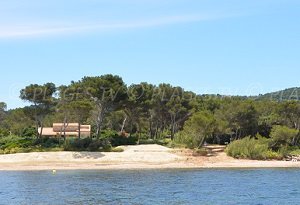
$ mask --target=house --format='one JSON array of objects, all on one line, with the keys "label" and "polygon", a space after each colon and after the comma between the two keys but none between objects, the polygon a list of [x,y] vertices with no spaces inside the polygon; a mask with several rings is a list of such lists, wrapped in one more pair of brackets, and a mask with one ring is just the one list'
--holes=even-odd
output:
[{"label": "house", "polygon": [[38,131],[41,136],[56,136],[58,137],[63,136],[68,137],[73,136],[78,137],[80,132],[80,136],[83,137],[90,137],[91,135],[91,125],[80,125],[80,131],[79,129],[79,123],[65,123],[67,124],[61,123],[53,123],[53,127],[44,127],[43,129],[39,128]]}]

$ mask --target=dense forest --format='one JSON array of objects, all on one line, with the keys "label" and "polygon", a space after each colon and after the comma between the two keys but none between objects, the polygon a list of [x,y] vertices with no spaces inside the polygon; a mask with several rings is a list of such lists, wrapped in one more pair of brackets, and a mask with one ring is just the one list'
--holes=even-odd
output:
[{"label": "dense forest", "polygon": [[[0,103],[0,149],[2,153],[26,152],[26,151],[51,149],[99,151],[123,144],[148,143],[163,143],[169,146],[183,146],[194,149],[201,149],[204,143],[219,144],[230,144],[226,150],[229,155],[240,158],[265,159],[280,159],[294,153],[299,153],[300,133],[300,105],[296,98],[297,92],[289,90],[280,94],[284,98],[277,98],[272,94],[255,97],[245,97],[213,95],[200,95],[169,84],[153,85],[145,82],[127,86],[120,76],[104,75],[97,77],[85,77],[76,82],[72,82],[68,85],[57,86],[51,82],[41,85],[33,84],[26,87],[20,91],[20,98],[31,105],[23,108],[7,110],[5,102]],[[73,122],[92,125],[92,137],[87,139],[43,138],[37,131],[38,127],[52,126],[54,122],[68,123]]]}]

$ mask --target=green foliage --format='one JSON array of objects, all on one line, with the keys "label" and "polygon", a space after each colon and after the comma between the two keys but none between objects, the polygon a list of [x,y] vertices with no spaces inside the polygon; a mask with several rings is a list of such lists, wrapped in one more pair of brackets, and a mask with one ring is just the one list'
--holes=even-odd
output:
[{"label": "green foliage", "polygon": [[42,147],[45,148],[55,148],[60,146],[61,142],[59,138],[42,137],[42,138],[35,139],[33,145],[36,146]]},{"label": "green foliage", "polygon": [[[8,111],[5,103],[0,102],[0,136],[5,142],[8,152],[50,149],[63,149],[62,142],[48,139],[37,141],[32,139],[37,133],[37,128],[43,126],[50,126],[55,122],[73,122],[92,125],[92,136],[98,140],[83,139],[75,141],[71,140],[65,143],[66,150],[96,150],[108,149],[112,146],[137,144],[138,140],[140,144],[154,143],[172,147],[184,146],[191,148],[200,148],[205,141],[220,144],[226,142],[242,139],[248,136],[255,137],[257,132],[269,140],[267,153],[262,147],[266,146],[265,141],[261,140],[245,142],[253,152],[263,151],[260,157],[248,150],[242,150],[234,155],[243,157],[274,158],[288,155],[294,147],[300,146],[300,103],[292,100],[299,100],[298,93],[299,88],[287,90],[279,94],[276,99],[281,96],[290,101],[278,102],[272,101],[270,97],[261,96],[257,99],[245,97],[229,97],[218,95],[201,95],[185,90],[181,87],[163,83],[156,86],[145,82],[128,86],[124,82],[121,77],[109,74],[95,77],[85,77],[76,82],[72,81],[69,85],[63,85],[58,88],[52,83],[47,83],[43,85],[32,84],[21,90],[20,98],[32,104],[30,106]],[[9,138],[9,134],[21,136],[15,139]],[[125,133],[125,137],[118,136],[120,132]],[[22,145],[24,139],[29,139],[24,142],[26,146]],[[28,140],[33,144],[28,146]],[[260,147],[255,144],[262,143]],[[242,143],[239,141],[231,143]]]},{"label": "green foliage", "polygon": [[19,147],[27,147],[32,145],[34,141],[33,140],[32,138],[26,138],[18,136],[12,135],[4,137],[2,137],[0,139],[0,149],[12,148]]},{"label": "green foliage", "polygon": [[118,136],[113,136],[111,139],[111,143],[113,147],[124,145],[136,145],[138,141],[138,137],[130,136],[128,137],[120,136],[116,135]]},{"label": "green foliage", "polygon": [[0,123],[5,119],[6,115],[7,106],[6,103],[2,102],[0,102]]},{"label": "green foliage", "polygon": [[118,132],[111,130],[103,130],[101,133],[101,140],[105,140],[110,143],[113,147],[115,147],[123,145],[136,145],[138,141],[138,137],[134,136],[123,136],[118,133]]},{"label": "green foliage", "polygon": [[285,146],[294,145],[295,141],[297,141],[299,132],[298,130],[292,129],[285,126],[274,126],[271,132],[271,140],[270,144],[273,149],[278,149],[281,147]]},{"label": "green foliage", "polygon": [[67,151],[88,151],[92,152],[103,151],[110,151],[111,149],[112,148],[110,143],[106,143],[108,142],[106,140],[102,140],[96,139],[96,140],[89,138],[81,139],[75,138],[77,139],[69,140],[67,141],[64,146],[64,150]]},{"label": "green foliage", "polygon": [[36,128],[35,128],[31,126],[24,128],[22,132],[21,136],[26,137],[34,137],[36,134]]},{"label": "green foliage", "polygon": [[115,147],[117,148],[113,148],[112,147],[111,152],[124,152],[124,149],[120,147]]},{"label": "green foliage", "polygon": [[105,118],[108,113],[113,111],[118,108],[122,107],[122,103],[127,99],[127,88],[124,82],[121,77],[109,74],[95,77],[85,77],[80,81],[76,83],[84,89],[83,93],[87,99],[92,99],[95,105],[94,108],[94,113],[92,116],[93,121],[96,126],[96,136],[100,138],[102,127],[103,129],[103,123]]},{"label": "green foliage", "polygon": [[214,118],[212,114],[210,112],[206,111],[201,111],[196,113],[185,123],[183,131],[178,134],[175,139],[176,142],[184,144],[189,148],[200,148],[204,143],[207,138],[213,134]]},{"label": "green foliage", "polygon": [[26,115],[25,110],[24,108],[20,108],[16,109],[7,111],[6,115],[0,126],[3,129],[9,130],[12,134],[22,136],[23,130],[28,127],[32,126],[34,123],[34,121],[30,119],[30,117]]},{"label": "green foliage", "polygon": [[[234,139],[240,139],[244,137],[249,135],[254,136],[257,134],[258,128],[258,124],[259,116],[257,111],[254,105],[253,106],[254,102],[250,100],[232,99],[226,99],[223,103],[220,109],[216,110],[215,114],[217,117],[217,119],[221,120],[226,123],[225,125],[230,130],[232,135]],[[227,133],[228,133],[228,129],[225,129]]]},{"label": "green foliage", "polygon": [[61,150],[70,151],[89,151],[93,152],[102,151],[108,151],[121,152],[121,149],[112,149],[111,143],[105,139],[93,139],[89,138],[81,139],[76,138],[74,139],[68,139],[64,143],[62,139],[45,137],[43,138],[27,137],[14,136],[0,137],[0,154],[24,153],[29,152],[34,152],[57,151],[63,151]]},{"label": "green foliage", "polygon": [[169,146],[172,141],[171,139],[140,139],[139,142],[140,145],[145,145],[156,144],[164,146]]},{"label": "green foliage", "polygon": [[237,140],[228,145],[226,152],[229,156],[231,156],[235,158],[248,159],[252,159],[263,160],[268,159],[267,156],[270,156],[270,150],[268,146],[268,140],[260,137],[257,139],[249,137],[239,140]]},{"label": "green foliage", "polygon": [[288,156],[289,156],[289,155],[292,150],[289,146],[283,146],[279,148],[278,153],[280,153],[280,155],[285,157]]},{"label": "green foliage", "polygon": [[265,159],[274,160],[282,160],[285,155],[279,152],[271,151],[273,150],[269,150],[264,153],[263,154],[263,155]]},{"label": "green foliage", "polygon": [[118,136],[118,132],[117,132],[113,130],[108,129],[101,131],[101,138],[99,139],[110,139],[114,137]]},{"label": "green foliage", "polygon": [[297,148],[295,149],[289,153],[290,155],[295,156],[300,156],[300,148]]},{"label": "green foliage", "polygon": [[292,88],[291,88],[279,91],[266,94],[265,95],[261,95],[257,97],[260,100],[267,100],[282,101],[296,100],[300,100],[300,88],[296,87]]},{"label": "green foliage", "polygon": [[4,137],[0,138],[0,153],[4,154],[8,154],[24,152],[30,152],[39,151],[37,152],[46,151],[55,151],[62,150],[61,145],[59,140],[55,138],[43,138],[37,139],[34,137],[27,137],[11,135],[11,136]]},{"label": "green foliage", "polygon": [[193,149],[198,146],[198,142],[199,143],[194,137],[183,131],[176,134],[174,141],[177,145],[183,145],[187,148]]},{"label": "green foliage", "polygon": [[[54,101],[54,97],[53,97],[57,89],[54,83],[47,83],[43,85],[32,84],[26,87],[20,91],[20,98],[25,101],[30,102],[32,105],[25,108],[24,109],[25,114],[35,121],[36,130],[37,132],[38,127],[42,127],[44,123],[43,122],[45,117],[49,114],[54,111],[53,109],[55,104]],[[40,134],[36,133],[37,137]]]},{"label": "green foliage", "polygon": [[0,129],[0,138],[3,137],[9,136],[10,133],[9,132],[7,129]]}]

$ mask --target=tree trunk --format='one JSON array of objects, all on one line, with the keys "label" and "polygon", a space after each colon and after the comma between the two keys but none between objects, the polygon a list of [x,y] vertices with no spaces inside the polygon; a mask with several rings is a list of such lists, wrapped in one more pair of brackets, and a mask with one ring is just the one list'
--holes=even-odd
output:
[{"label": "tree trunk", "polygon": [[81,123],[79,121],[78,126],[78,137],[80,140],[81,136]]},{"label": "tree trunk", "polygon": [[149,134],[151,139],[154,139],[153,126],[152,115],[150,116],[149,125]]},{"label": "tree trunk", "polygon": [[105,112],[101,105],[98,105],[98,109],[99,109],[98,111],[96,123],[96,128],[97,126],[96,132],[96,136],[98,140],[101,136],[101,128],[102,124],[105,114]]},{"label": "tree trunk", "polygon": [[39,138],[43,137],[42,136],[44,126],[43,125],[43,120],[40,120],[41,130],[41,132],[39,134]]},{"label": "tree trunk", "polygon": [[42,136],[43,130],[43,125],[41,125],[41,130],[39,134],[39,138],[43,137]]},{"label": "tree trunk", "polygon": [[171,140],[173,141],[174,140],[175,132],[176,120],[176,116],[172,115],[174,116],[171,116]]},{"label": "tree trunk", "polygon": [[154,139],[155,141],[158,137],[158,133],[159,127],[158,123],[156,124],[155,135]]},{"label": "tree trunk", "polygon": [[[40,134],[39,129],[39,124],[36,120],[36,138],[39,138]],[[41,129],[41,131],[42,131],[42,130]]]},{"label": "tree trunk", "polygon": [[68,125],[67,122],[67,117],[65,114],[64,118],[63,129],[63,136],[65,142],[66,140],[66,129]]},{"label": "tree trunk", "polygon": [[[40,134],[38,130],[39,128],[39,123],[37,113],[37,107],[36,106],[38,105],[34,104],[35,107],[34,112],[35,117],[36,131],[36,137],[39,138]],[[42,134],[42,129],[41,132]]]},{"label": "tree trunk", "polygon": [[127,116],[126,116],[122,124],[121,130],[121,134],[124,130],[127,119]]}]

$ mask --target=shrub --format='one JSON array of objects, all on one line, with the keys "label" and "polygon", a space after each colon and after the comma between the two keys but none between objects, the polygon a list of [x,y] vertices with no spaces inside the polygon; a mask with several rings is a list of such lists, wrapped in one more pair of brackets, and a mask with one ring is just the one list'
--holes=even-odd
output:
[{"label": "shrub", "polygon": [[5,137],[9,136],[10,133],[9,132],[7,129],[0,129],[0,137]]},{"label": "shrub", "polygon": [[36,139],[34,143],[35,147],[36,146],[40,145],[41,147],[48,148],[54,148],[60,146],[60,142],[59,138],[41,137],[43,138]]},{"label": "shrub", "polygon": [[291,150],[288,146],[284,146],[280,147],[280,149],[278,151],[281,155],[286,157],[287,156],[290,154]]},{"label": "shrub", "polygon": [[114,147],[115,147],[123,145],[136,145],[138,141],[138,137],[132,136],[126,137],[128,136],[120,136],[118,132],[110,130],[104,130],[101,132],[101,136],[100,140],[102,140],[104,144],[109,144]]},{"label": "shrub", "polygon": [[117,135],[115,136],[114,136],[109,140],[111,141],[111,145],[115,147],[123,145],[136,145],[138,141],[138,137],[131,136],[129,137],[125,137]]},{"label": "shrub", "polygon": [[76,138],[78,139],[68,140],[67,141],[64,146],[65,151],[86,151],[91,143],[92,141],[92,139],[90,138],[80,139]]},{"label": "shrub", "polygon": [[81,139],[69,140],[65,143],[64,148],[65,151],[89,151],[93,152],[100,151],[110,151],[111,149],[112,148],[110,143],[108,143],[108,141],[104,139],[100,140],[101,139],[94,140],[90,138],[84,138],[86,139]]},{"label": "shrub", "polygon": [[117,148],[113,148],[112,147],[111,152],[124,152],[124,149],[120,147],[115,147]]},{"label": "shrub", "polygon": [[141,139],[140,141],[139,139],[139,144],[141,145],[145,145],[156,144],[164,146],[169,146],[171,144],[172,140],[170,139],[155,140],[153,139]]},{"label": "shrub", "polygon": [[99,151],[110,151],[112,148],[111,144],[106,140],[93,140],[88,147],[88,149],[87,150],[92,152]]},{"label": "shrub", "polygon": [[118,136],[118,133],[116,131],[110,130],[103,130],[101,133],[101,138],[99,139],[110,139],[110,138]]},{"label": "shrub", "polygon": [[185,145],[186,148],[193,149],[198,146],[196,141],[195,138],[194,138],[182,131],[183,132],[178,133],[175,137],[174,141],[176,144],[180,144]]},{"label": "shrub", "polygon": [[300,148],[296,149],[290,152],[290,155],[295,156],[300,156],[300,149],[298,149]]},{"label": "shrub", "polygon": [[268,151],[264,153],[264,155],[265,159],[276,160],[281,160],[283,159],[283,155],[279,153],[274,151],[268,150]]},{"label": "shrub", "polygon": [[246,138],[239,140],[233,142],[227,147],[226,152],[229,156],[231,156],[235,158],[250,159],[264,160],[267,159],[266,154],[269,150],[268,144],[268,140],[260,137],[257,139],[249,137],[246,137]]},{"label": "shrub", "polygon": [[[93,152],[100,151],[105,151],[110,152],[108,151],[122,152],[121,148],[117,148],[114,150],[112,150],[112,146],[110,142],[111,139],[106,138],[102,139],[82,138],[84,139],[72,138],[68,138],[63,144],[62,139],[58,138],[43,137],[38,139],[30,137],[25,137],[10,135],[12,136],[0,137],[0,154],[24,153],[29,152],[33,152],[56,151],[89,151]],[[137,139],[132,137],[123,139],[120,142],[119,138],[122,138],[118,136],[111,138],[117,141],[119,145],[120,143],[129,144],[135,144]]]},{"label": "shrub", "polygon": [[33,141],[34,142],[32,138],[21,137],[19,136],[12,135],[10,136],[0,138],[0,149],[4,150],[4,149],[21,148],[25,148],[33,145]]},{"label": "shrub", "polygon": [[26,127],[22,132],[22,136],[25,137],[35,137],[36,135],[36,128],[32,127]]}]

